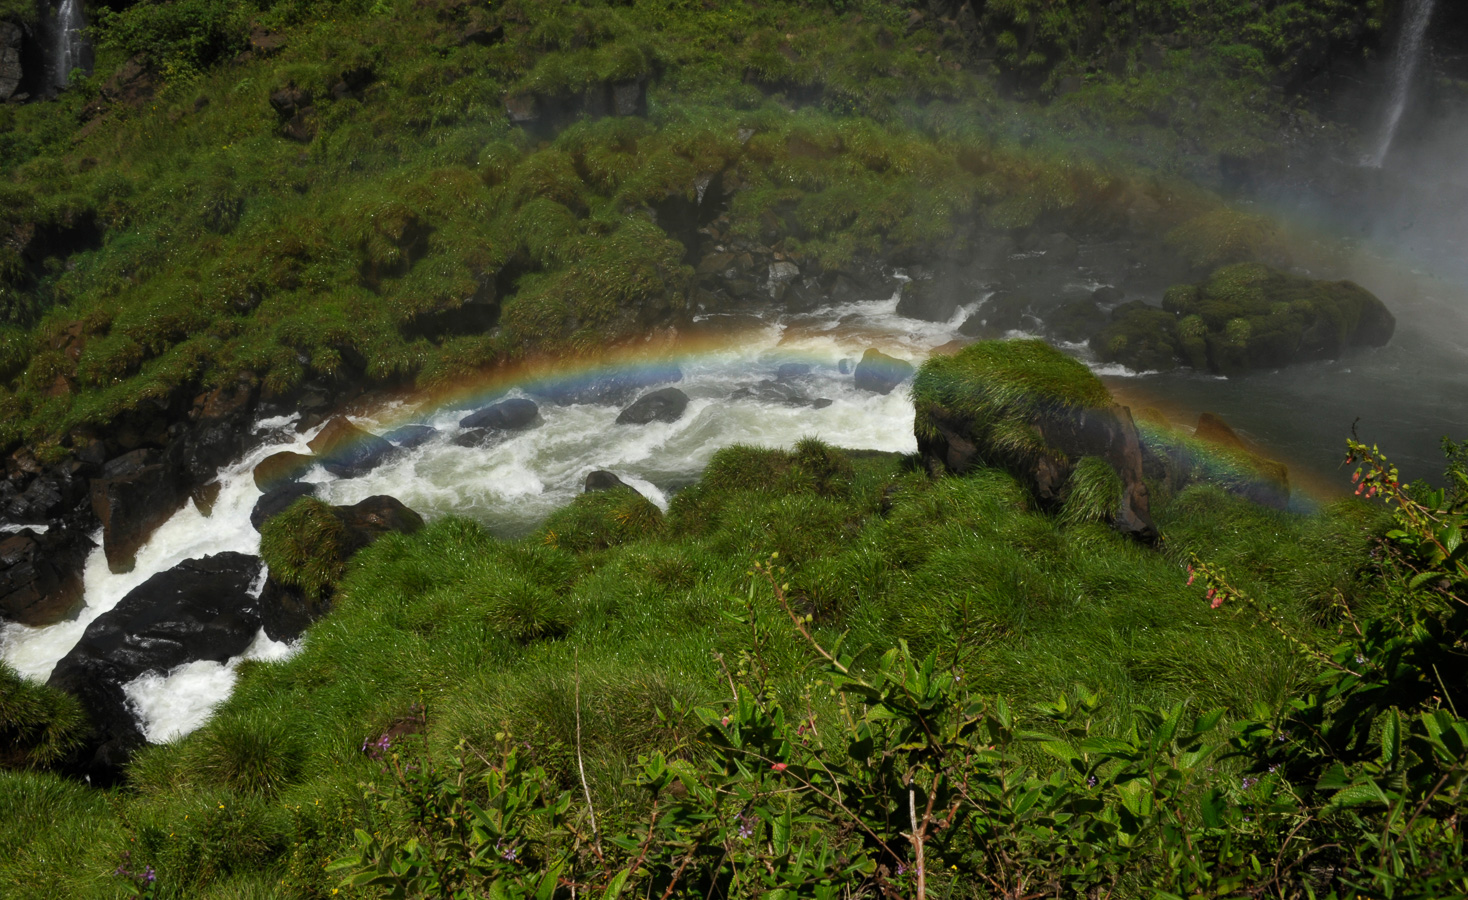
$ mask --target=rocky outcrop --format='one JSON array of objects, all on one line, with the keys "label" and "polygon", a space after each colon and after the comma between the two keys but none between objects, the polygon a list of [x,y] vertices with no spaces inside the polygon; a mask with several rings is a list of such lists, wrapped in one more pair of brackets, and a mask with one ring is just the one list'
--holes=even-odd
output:
[{"label": "rocky outcrop", "polygon": [[399,449],[404,450],[414,449],[436,438],[439,434],[438,430],[431,426],[419,424],[411,424],[396,428],[384,434],[383,438]]},{"label": "rocky outcrop", "polygon": [[24,74],[21,55],[24,32],[20,26],[0,19],[0,103],[9,100],[18,90]]},{"label": "rocky outcrop", "polygon": [[55,534],[50,530],[39,534],[29,529],[0,538],[0,618],[32,627],[44,627],[75,616],[82,606],[82,570],[93,543],[82,535],[79,539],[58,527]]},{"label": "rocky outcrop", "polygon": [[854,382],[857,389],[885,395],[912,376],[916,369],[911,363],[885,354],[874,348],[869,348],[857,364],[854,371]]},{"label": "rocky outcrop", "polygon": [[89,625],[81,639],[54,669],[47,683],[79,698],[93,726],[79,769],[97,784],[115,783],[132,752],[143,744],[142,732],[126,701],[123,686],[145,673],[164,673],[186,663],[203,660],[223,662],[242,653],[255,638],[261,626],[257,599],[251,593],[263,566],[258,558],[237,553],[222,553],[200,559],[192,559],[148,579]]},{"label": "rocky outcrop", "polygon": [[960,306],[972,299],[972,290],[958,275],[944,274],[934,278],[910,281],[903,285],[896,311],[898,315],[930,322],[945,322],[952,318]]},{"label": "rocky outcrop", "polygon": [[525,390],[533,396],[558,405],[591,404],[613,406],[622,406],[649,388],[681,382],[684,374],[677,365],[664,363],[641,366],[625,371],[588,377],[581,376],[545,379],[528,385]]},{"label": "rocky outcrop", "polygon": [[913,385],[918,451],[931,471],[962,474],[978,466],[1004,467],[1027,485],[1040,507],[1057,512],[1066,498],[1067,486],[1079,462],[1087,456],[1105,460],[1120,481],[1120,492],[1110,518],[1115,529],[1150,544],[1158,535],[1150,516],[1150,498],[1144,479],[1142,446],[1129,408],[1113,404],[1105,386],[1082,365],[1041,341],[982,341],[950,357],[936,357],[926,362]]},{"label": "rocky outcrop", "polygon": [[102,477],[91,480],[90,488],[93,511],[103,527],[103,546],[109,568],[116,573],[128,572],[133,568],[136,551],[145,543],[155,529],[183,507],[189,498],[188,483],[178,470],[166,462],[161,452],[144,447],[107,462]]},{"label": "rocky outcrop", "polygon": [[1336,358],[1358,348],[1384,346],[1394,333],[1395,319],[1379,299],[1351,281],[1315,281],[1257,264],[1247,263],[1221,267],[1200,284],[1174,286],[1167,291],[1160,308],[1137,302],[1123,304],[1112,310],[1108,324],[1092,337],[1089,344],[1099,358],[1138,370],[1167,370],[1182,365],[1228,375],[1278,367],[1297,362]]},{"label": "rocky outcrop", "polygon": [[645,425],[655,421],[667,423],[675,422],[683,416],[689,402],[688,396],[679,389],[670,387],[657,390],[644,395],[620,413],[616,421],[619,424]]},{"label": "rocky outcrop", "polygon": [[831,405],[833,401],[828,398],[813,398],[800,388],[781,380],[764,380],[751,387],[743,388],[730,395],[731,400],[753,399],[761,402],[799,408],[821,409]]},{"label": "rocky outcrop", "polygon": [[[330,558],[315,561],[343,565],[359,551],[390,532],[414,533],[423,527],[424,521],[418,514],[393,497],[378,494],[351,506],[327,507],[328,521],[334,524],[330,538],[311,547],[316,555]],[[307,590],[291,580],[289,573],[272,571],[261,593],[260,604],[261,623],[268,637],[277,641],[294,640],[312,623],[331,610],[334,586],[320,591]]]}]

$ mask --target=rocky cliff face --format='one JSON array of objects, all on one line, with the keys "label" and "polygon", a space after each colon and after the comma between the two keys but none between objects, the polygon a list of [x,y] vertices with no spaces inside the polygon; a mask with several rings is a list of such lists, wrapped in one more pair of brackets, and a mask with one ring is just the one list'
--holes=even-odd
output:
[{"label": "rocky cliff face", "polygon": [[10,22],[0,21],[0,102],[7,101],[19,90],[23,74],[21,55],[24,33],[20,26]]}]

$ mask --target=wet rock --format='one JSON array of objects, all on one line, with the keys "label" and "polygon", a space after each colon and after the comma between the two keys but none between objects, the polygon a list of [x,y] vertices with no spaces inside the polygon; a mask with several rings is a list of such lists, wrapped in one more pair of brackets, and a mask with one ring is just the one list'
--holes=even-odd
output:
[{"label": "wet rock", "polygon": [[93,544],[84,535],[69,533],[58,528],[40,534],[28,529],[12,535],[1,535],[0,546],[0,618],[31,627],[45,627],[76,616],[83,605],[82,571]]},{"label": "wet rock", "polygon": [[491,27],[486,27],[482,25],[472,25],[466,28],[460,35],[458,41],[460,46],[474,45],[483,46],[492,46],[503,41],[504,37],[504,29],[502,25],[497,24]]},{"label": "wet rock", "polygon": [[885,395],[914,374],[915,368],[911,363],[885,354],[874,348],[869,348],[854,368],[854,382],[857,389]]},{"label": "wet rock", "polygon": [[534,384],[527,388],[527,392],[561,406],[579,404],[618,406],[626,404],[648,388],[681,382],[684,375],[678,366],[670,364],[652,364],[627,371],[586,378],[561,379]]},{"label": "wet rock", "polygon": [[139,449],[107,462],[102,478],[92,480],[90,488],[93,511],[103,527],[103,545],[109,568],[114,574],[130,571],[134,565],[135,553],[147,540],[155,529],[183,507],[189,496],[187,482],[178,471],[163,462],[161,454],[151,449]]},{"label": "wet rock", "polygon": [[799,267],[788,261],[777,261],[770,264],[768,268],[768,280],[773,283],[789,282],[799,277],[800,273]]},{"label": "wet rock", "polygon": [[1068,342],[1080,342],[1086,340],[1106,323],[1108,315],[1090,296],[1066,303],[1048,317],[1046,323],[1048,332],[1057,339]]},{"label": "wet rock", "polygon": [[250,524],[258,532],[267,520],[283,512],[301,498],[315,495],[317,485],[297,482],[288,482],[273,488],[261,496],[256,502],[250,514]]},{"label": "wet rock", "polygon": [[21,59],[22,44],[24,33],[20,26],[7,21],[0,20],[0,103],[8,100],[16,92],[23,78]]},{"label": "wet rock", "polygon": [[327,471],[341,478],[357,477],[370,471],[383,463],[396,450],[391,443],[356,426],[343,416],[337,416],[330,420],[327,424],[308,444]]},{"label": "wet rock", "polygon": [[584,493],[591,493],[622,488],[632,489],[615,474],[604,470],[597,470],[588,474],[584,483]]},{"label": "wet rock", "polygon": [[961,279],[953,275],[941,275],[931,279],[909,281],[903,285],[896,310],[898,315],[930,322],[945,322],[952,318],[960,305],[972,299],[971,292]]},{"label": "wet rock", "polygon": [[118,780],[130,755],[145,742],[140,728],[128,706],[122,687],[145,673],[165,673],[186,663],[204,660],[223,662],[242,653],[255,638],[261,626],[258,602],[251,592],[263,568],[257,557],[230,552],[184,562],[170,570],[152,576],[88,626],[79,643],[56,665],[47,684],[78,697],[93,727],[80,767],[96,784],[110,784]]},{"label": "wet rock", "polygon": [[314,456],[288,451],[280,451],[264,458],[253,470],[253,478],[257,487],[267,492],[287,483],[296,481],[304,475],[317,460]]},{"label": "wet rock", "polygon": [[611,84],[612,111],[614,115],[623,117],[644,115],[646,111],[646,84],[644,79],[639,78]]},{"label": "wet rock", "polygon": [[667,423],[675,422],[683,416],[689,401],[688,395],[676,388],[663,388],[644,395],[620,413],[616,421],[620,424],[629,424],[644,425],[655,421]]},{"label": "wet rock", "polygon": [[828,299],[814,282],[796,281],[789,283],[786,287],[781,300],[787,312],[794,313],[803,313],[810,312],[826,304]]},{"label": "wet rock", "polygon": [[189,413],[190,427],[184,437],[181,457],[187,476],[196,481],[206,480],[243,450],[250,435],[249,425],[258,397],[257,385],[252,378],[244,378],[195,397]]},{"label": "wet rock", "polygon": [[781,381],[785,381],[804,376],[809,375],[812,370],[812,365],[801,363],[784,363],[779,366],[776,371],[776,380]]},{"label": "wet rock", "polygon": [[[329,549],[339,561],[345,562],[362,549],[389,533],[414,533],[423,527],[424,521],[418,514],[391,496],[377,495],[366,499],[355,505],[331,507],[332,514],[343,526],[339,540]],[[273,576],[267,579],[260,598],[261,624],[270,640],[289,641],[299,637],[309,625],[329,612],[332,607],[332,597],[330,593],[320,597],[309,596],[297,587],[279,582]]]},{"label": "wet rock", "polygon": [[437,437],[439,433],[437,429],[427,425],[415,424],[398,427],[386,433],[382,437],[400,449],[411,449],[421,446]]},{"label": "wet rock", "polygon": [[893,293],[891,284],[877,273],[844,270],[824,275],[821,283],[833,303],[844,304],[888,299]]},{"label": "wet rock", "polygon": [[764,380],[752,387],[740,389],[730,396],[731,400],[753,399],[765,403],[782,405],[797,408],[807,408],[820,409],[831,405],[833,401],[828,398],[812,398],[795,386],[775,380]]},{"label": "wet rock", "polygon": [[1000,337],[1011,331],[1036,327],[1040,321],[1036,313],[1037,303],[1028,295],[1005,290],[996,291],[981,304],[959,327],[959,333],[967,337],[994,338]]},{"label": "wet rock", "polygon": [[523,398],[511,398],[481,409],[462,418],[459,423],[461,427],[472,429],[486,428],[507,431],[518,431],[534,426],[539,420],[539,407],[534,401]]}]

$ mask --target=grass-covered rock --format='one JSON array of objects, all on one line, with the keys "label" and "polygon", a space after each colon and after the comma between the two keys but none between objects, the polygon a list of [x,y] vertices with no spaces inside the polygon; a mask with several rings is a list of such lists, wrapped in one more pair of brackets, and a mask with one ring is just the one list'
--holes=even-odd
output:
[{"label": "grass-covered rock", "polygon": [[0,662],[0,769],[46,768],[65,763],[85,742],[89,726],[80,702],[72,695],[20,676],[8,663]]},{"label": "grass-covered rock", "polygon": [[[1027,484],[1043,507],[1055,508],[1070,502],[1074,517],[1095,517],[1095,504],[1114,498],[1107,517],[1123,531],[1151,541],[1157,535],[1149,518],[1147,489],[1143,481],[1141,450],[1129,411],[1113,404],[1109,391],[1084,365],[1039,340],[981,341],[950,356],[937,356],[925,362],[912,385],[919,452],[932,470],[961,474],[977,466],[1005,467]],[[1084,457],[1102,458],[1124,486],[1113,492],[1104,480],[1096,478],[1094,464],[1077,469]],[[1068,487],[1076,471],[1083,471],[1083,483]]]},{"label": "grass-covered rock", "polygon": [[1312,360],[1335,358],[1354,349],[1381,346],[1391,340],[1396,319],[1379,299],[1353,282],[1313,280],[1256,263],[1241,263],[1218,268],[1201,284],[1175,286],[1166,292],[1161,309],[1135,301],[1114,309],[1109,322],[1090,339],[1091,348],[1103,360],[1120,363],[1137,370],[1167,370],[1183,364],[1228,375]]}]

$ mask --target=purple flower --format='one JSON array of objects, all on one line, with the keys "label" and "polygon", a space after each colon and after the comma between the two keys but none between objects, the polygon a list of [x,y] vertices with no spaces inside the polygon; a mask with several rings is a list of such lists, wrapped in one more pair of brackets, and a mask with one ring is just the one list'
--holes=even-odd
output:
[{"label": "purple flower", "polygon": [[149,883],[155,882],[156,878],[155,872],[152,866],[147,866],[142,876],[143,880]]},{"label": "purple flower", "polygon": [[1246,776],[1242,778],[1241,786],[1243,790],[1250,790],[1258,781],[1257,777]]},{"label": "purple flower", "polygon": [[1092,775],[1087,778],[1087,782],[1088,786],[1093,788],[1097,785],[1098,781],[1096,776]]},{"label": "purple flower", "polygon": [[896,874],[900,876],[907,874],[907,868],[904,862],[899,862],[897,867]]},{"label": "purple flower", "polygon": [[739,817],[740,826],[738,832],[738,837],[742,839],[748,839],[753,835],[754,831],[752,822],[743,816]]}]

